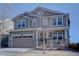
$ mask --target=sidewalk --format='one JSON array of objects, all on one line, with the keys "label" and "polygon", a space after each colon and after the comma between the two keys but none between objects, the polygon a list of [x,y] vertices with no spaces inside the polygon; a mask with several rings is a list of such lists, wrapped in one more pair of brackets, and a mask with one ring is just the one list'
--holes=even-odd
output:
[{"label": "sidewalk", "polygon": [[46,50],[46,54],[44,54],[42,50],[36,50],[32,49],[20,48],[3,48],[1,49],[0,50],[0,56],[79,56],[79,53],[70,51],[65,50],[67,51],[63,50]]}]

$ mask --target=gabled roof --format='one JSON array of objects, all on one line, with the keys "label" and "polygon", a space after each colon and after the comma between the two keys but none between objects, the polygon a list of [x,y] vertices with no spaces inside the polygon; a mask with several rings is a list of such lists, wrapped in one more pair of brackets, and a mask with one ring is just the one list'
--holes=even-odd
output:
[{"label": "gabled roof", "polygon": [[[38,7],[36,8],[30,12],[25,11],[24,13],[18,15],[14,18],[12,19],[14,20],[24,17],[26,17],[31,19],[35,18],[39,18],[41,16],[46,16],[59,15],[66,15],[68,13],[64,13],[57,11],[52,10],[45,8],[42,7]],[[39,11],[43,12],[42,13],[42,15],[38,15]],[[37,14],[37,12],[38,12],[38,13]]]},{"label": "gabled roof", "polygon": [[26,13],[25,11],[22,15],[32,18],[37,18],[38,16],[33,14],[26,11]]},{"label": "gabled roof", "polygon": [[36,15],[39,15],[37,13],[38,11],[42,11],[44,13],[40,16],[50,16],[55,15],[59,15],[66,14],[58,11],[51,10],[47,8],[39,7],[36,8],[29,13],[32,13]]}]

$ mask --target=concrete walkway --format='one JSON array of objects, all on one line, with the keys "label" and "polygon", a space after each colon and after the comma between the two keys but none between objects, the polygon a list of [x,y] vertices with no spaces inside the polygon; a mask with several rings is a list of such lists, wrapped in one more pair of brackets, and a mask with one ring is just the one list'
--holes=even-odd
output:
[{"label": "concrete walkway", "polygon": [[74,51],[64,50],[46,50],[46,51],[45,55],[42,50],[37,50],[26,48],[28,49],[24,48],[1,48],[0,51],[0,56],[79,56],[79,53]]}]

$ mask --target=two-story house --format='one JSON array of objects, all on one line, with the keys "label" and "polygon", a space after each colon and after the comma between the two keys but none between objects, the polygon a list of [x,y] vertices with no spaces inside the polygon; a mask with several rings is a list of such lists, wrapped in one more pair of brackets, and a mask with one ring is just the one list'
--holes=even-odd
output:
[{"label": "two-story house", "polygon": [[22,14],[19,15],[14,18],[13,17],[14,26],[14,30],[12,30],[8,33],[10,33],[9,40],[9,47],[16,48],[40,48],[38,47],[43,48],[41,47],[43,44],[43,39],[45,42],[46,47],[52,47],[50,48],[57,47],[61,47],[59,46],[68,47],[69,39],[69,24],[70,20],[69,19],[69,15],[68,13],[64,13],[56,11],[41,7],[38,7],[33,10],[29,12],[27,12],[27,11]]}]

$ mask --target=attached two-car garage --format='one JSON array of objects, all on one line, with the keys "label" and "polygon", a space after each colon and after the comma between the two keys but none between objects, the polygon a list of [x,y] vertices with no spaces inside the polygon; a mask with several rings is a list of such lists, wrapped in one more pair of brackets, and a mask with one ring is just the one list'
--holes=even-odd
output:
[{"label": "attached two-car garage", "polygon": [[13,48],[33,48],[34,46],[34,39],[32,35],[28,35],[30,36],[13,36],[12,41],[13,39]]}]

